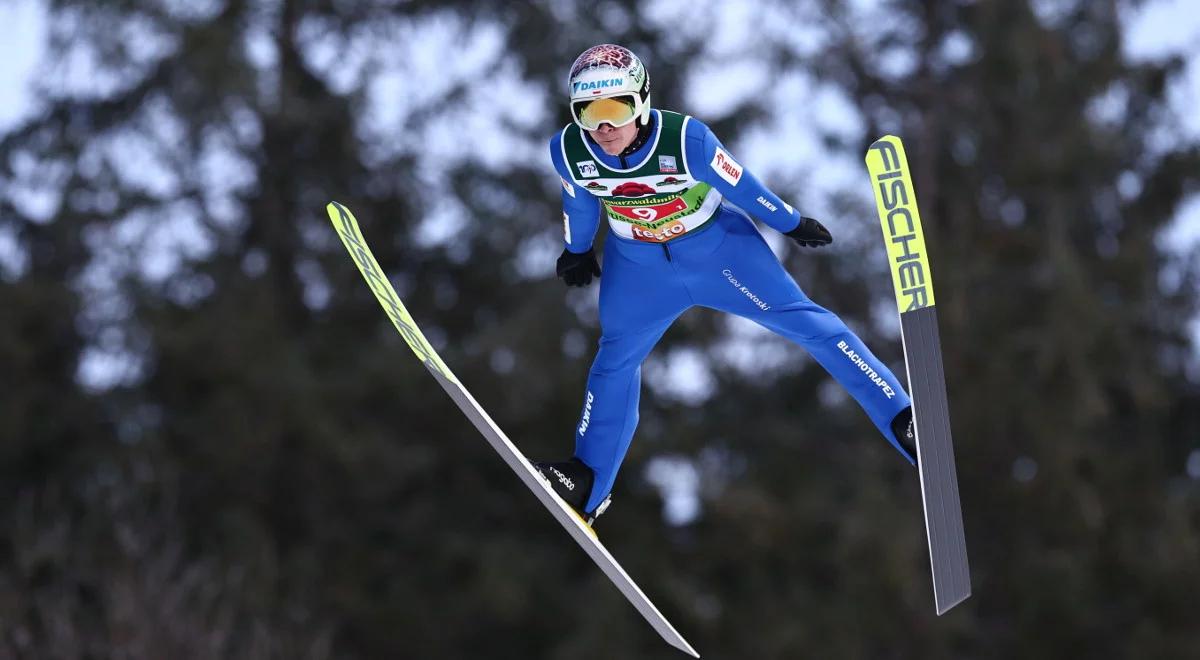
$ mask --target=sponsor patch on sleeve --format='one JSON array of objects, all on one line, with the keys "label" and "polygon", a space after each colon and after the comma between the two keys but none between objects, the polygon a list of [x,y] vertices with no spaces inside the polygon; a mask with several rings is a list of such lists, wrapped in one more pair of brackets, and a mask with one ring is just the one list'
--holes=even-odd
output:
[{"label": "sponsor patch on sleeve", "polygon": [[574,198],[575,196],[574,186],[564,178],[560,177],[560,180],[564,189],[570,197]]},{"label": "sponsor patch on sleeve", "polygon": [[564,210],[563,215],[563,220],[564,238],[566,243],[571,243],[571,232],[569,218],[568,214]]},{"label": "sponsor patch on sleeve", "polygon": [[742,177],[743,172],[743,168],[722,149],[718,147],[710,165],[715,172],[722,178],[735,187]]}]

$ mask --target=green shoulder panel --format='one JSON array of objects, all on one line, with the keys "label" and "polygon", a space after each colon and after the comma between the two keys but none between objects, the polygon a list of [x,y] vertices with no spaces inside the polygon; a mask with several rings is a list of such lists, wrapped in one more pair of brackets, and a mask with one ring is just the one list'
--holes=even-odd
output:
[{"label": "green shoulder panel", "polygon": [[677,161],[681,172],[686,172],[686,165],[683,158],[684,123],[687,116],[672,111],[658,110],[662,125],[662,134],[655,155],[665,155],[674,157]]},{"label": "green shoulder panel", "polygon": [[573,178],[579,179],[581,175],[578,169],[578,163],[588,161],[595,161],[594,157],[590,154],[585,146],[579,127],[572,123],[567,125],[562,131],[561,143],[563,147],[566,167],[571,171]]}]

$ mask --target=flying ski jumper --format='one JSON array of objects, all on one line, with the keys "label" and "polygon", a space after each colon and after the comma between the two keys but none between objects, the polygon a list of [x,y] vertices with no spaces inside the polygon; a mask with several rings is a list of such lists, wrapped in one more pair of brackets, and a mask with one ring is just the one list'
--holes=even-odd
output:
[{"label": "flying ski jumper", "polygon": [[[557,271],[569,285],[584,286],[600,273],[592,247],[602,217],[611,230],[604,253],[598,306],[602,333],[589,375],[580,418],[575,428],[575,452],[571,461],[538,464],[559,494],[591,520],[602,512],[637,425],[642,362],[675,319],[695,305],[744,316],[805,348],[859,403],[885,438],[913,464],[910,402],[898,379],[836,315],[811,301],[782,266],[743,209],[776,230],[811,248],[833,240],[820,222],[802,216],[773,193],[735,159],[705,124],[689,116],[650,107],[648,74],[638,57],[623,47],[606,44],[587,49],[573,64],[569,78],[573,122],[550,139],[550,156],[561,179],[565,246]],[[608,156],[589,133],[607,123],[616,129],[637,121],[638,135],[620,155]]]}]

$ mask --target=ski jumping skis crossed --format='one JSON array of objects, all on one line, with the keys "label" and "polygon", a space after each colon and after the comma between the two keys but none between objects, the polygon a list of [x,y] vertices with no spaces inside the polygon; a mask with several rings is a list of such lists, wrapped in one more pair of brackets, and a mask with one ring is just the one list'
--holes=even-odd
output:
[{"label": "ski jumping skis crossed", "polygon": [[556,496],[537,471],[458,380],[426,339],[405,307],[368,247],[355,218],[346,207],[335,201],[326,206],[330,218],[342,241],[389,318],[419,359],[466,416],[506,463],[654,629],[670,645],[696,658],[701,657],[659,611],[601,543],[596,534],[572,509]]}]

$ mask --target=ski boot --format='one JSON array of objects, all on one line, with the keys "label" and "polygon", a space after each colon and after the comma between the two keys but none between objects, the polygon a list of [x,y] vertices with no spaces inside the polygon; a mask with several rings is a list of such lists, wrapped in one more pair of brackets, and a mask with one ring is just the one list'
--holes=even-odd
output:
[{"label": "ski boot", "polygon": [[915,433],[911,405],[896,415],[890,425],[896,438],[904,451],[908,454],[908,458],[915,464],[918,459],[917,455]]},{"label": "ski boot", "polygon": [[594,471],[578,458],[574,457],[567,461],[534,463],[534,466],[551,487],[553,491],[577,513],[587,525],[591,526],[595,519],[604,513],[611,502],[611,495],[607,496],[592,512],[585,512],[584,507],[590,497],[595,477]]}]

